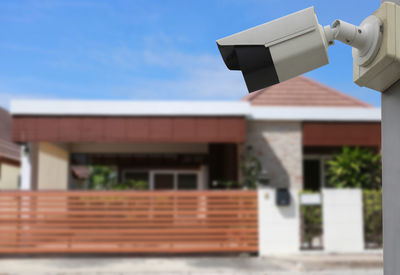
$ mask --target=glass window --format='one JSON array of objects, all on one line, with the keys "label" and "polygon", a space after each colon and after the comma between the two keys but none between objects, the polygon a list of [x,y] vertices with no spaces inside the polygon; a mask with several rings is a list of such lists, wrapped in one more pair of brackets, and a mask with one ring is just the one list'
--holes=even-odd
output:
[{"label": "glass window", "polygon": [[197,188],[197,175],[195,174],[178,174],[178,190],[196,190]]},{"label": "glass window", "polygon": [[168,174],[158,173],[154,175],[154,190],[169,190],[174,189],[174,175],[172,174]]}]

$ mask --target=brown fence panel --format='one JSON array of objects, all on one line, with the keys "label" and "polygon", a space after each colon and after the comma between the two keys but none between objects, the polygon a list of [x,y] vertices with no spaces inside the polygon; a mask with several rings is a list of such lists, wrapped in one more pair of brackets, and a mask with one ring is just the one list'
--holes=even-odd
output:
[{"label": "brown fence panel", "polygon": [[85,191],[32,191],[10,192],[0,192],[0,253],[145,253],[258,252],[258,224],[257,193],[253,191]]}]

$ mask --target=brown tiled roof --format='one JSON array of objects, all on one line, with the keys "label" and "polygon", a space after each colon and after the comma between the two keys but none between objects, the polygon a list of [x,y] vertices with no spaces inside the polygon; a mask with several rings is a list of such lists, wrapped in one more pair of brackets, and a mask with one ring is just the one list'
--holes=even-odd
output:
[{"label": "brown tiled roof", "polygon": [[0,158],[3,158],[15,161],[19,161],[20,159],[20,147],[16,144],[12,142],[12,120],[10,114],[4,109],[0,107]]},{"label": "brown tiled roof", "polygon": [[347,107],[372,107],[372,106],[359,100],[331,88],[308,78],[303,76],[300,76],[286,81],[264,89],[249,94],[242,100],[249,101],[251,105],[268,106],[311,106],[318,107],[316,106]]}]

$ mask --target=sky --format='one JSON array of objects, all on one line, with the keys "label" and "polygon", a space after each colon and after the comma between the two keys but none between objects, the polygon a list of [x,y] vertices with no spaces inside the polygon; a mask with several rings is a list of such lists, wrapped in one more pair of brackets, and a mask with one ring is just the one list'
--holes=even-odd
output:
[{"label": "sky", "polygon": [[[10,99],[119,99],[142,100],[237,100],[248,94],[241,72],[227,70],[220,56],[214,40],[314,5],[321,26],[330,24],[337,18],[357,25],[380,6],[380,0],[361,1],[293,0],[203,0],[199,1],[177,0],[173,1],[163,0],[36,0],[1,0],[0,8],[0,106],[8,108]],[[305,74],[309,77],[376,106],[380,106],[380,93],[365,88],[361,88],[352,82],[352,56],[350,47],[338,42],[328,50],[330,64]]]}]

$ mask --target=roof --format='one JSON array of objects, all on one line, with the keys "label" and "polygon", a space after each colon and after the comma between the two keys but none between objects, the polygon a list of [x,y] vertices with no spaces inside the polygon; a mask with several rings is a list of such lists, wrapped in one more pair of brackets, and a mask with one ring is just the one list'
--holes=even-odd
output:
[{"label": "roof", "polygon": [[329,87],[303,76],[299,76],[286,81],[258,91],[249,94],[243,98],[243,101],[248,101],[254,106],[306,106],[321,107],[325,106],[334,107],[359,107],[363,108],[372,107],[372,106],[357,99]]},{"label": "roof", "polygon": [[248,102],[226,101],[111,101],[97,100],[93,101],[87,100],[13,100],[11,103],[11,113],[15,116],[21,115],[38,116],[244,116],[248,115],[250,106]]},{"label": "roof", "polygon": [[93,117],[120,116],[130,116],[134,117],[147,116],[153,117],[168,116],[178,117],[237,116],[246,117],[251,120],[294,121],[380,121],[381,117],[381,113],[380,108],[373,107],[369,108],[361,107],[344,107],[327,106],[323,107],[295,106],[262,106],[258,105],[252,106],[247,102],[224,102],[200,101],[172,102],[166,101],[162,102],[146,101],[148,102],[132,101],[103,101],[39,100],[13,100],[11,103],[11,114],[16,117],[21,116],[25,117],[46,116],[54,117],[69,116],[89,116]]},{"label": "roof", "polygon": [[290,121],[351,121],[378,122],[382,119],[380,109],[303,76],[300,76],[268,88],[257,91],[248,95],[241,102],[231,101],[128,101],[52,100],[12,100],[11,105],[12,116],[147,116],[244,116],[251,120]]},{"label": "roof", "polygon": [[252,106],[251,111],[251,118],[254,120],[283,121],[326,121],[337,122],[341,121],[346,122],[381,122],[381,109],[374,107],[369,108],[361,107],[315,107],[293,106]]},{"label": "roof", "polygon": [[7,110],[4,110],[6,109],[0,107],[0,159],[3,158],[15,161],[19,161],[20,159],[20,147],[16,144],[12,142],[12,134],[11,117]]}]

